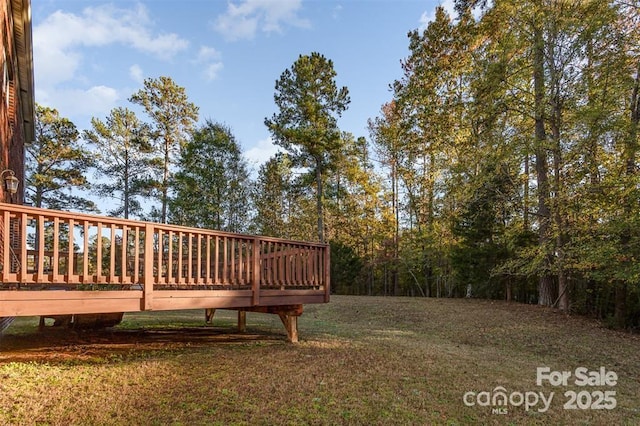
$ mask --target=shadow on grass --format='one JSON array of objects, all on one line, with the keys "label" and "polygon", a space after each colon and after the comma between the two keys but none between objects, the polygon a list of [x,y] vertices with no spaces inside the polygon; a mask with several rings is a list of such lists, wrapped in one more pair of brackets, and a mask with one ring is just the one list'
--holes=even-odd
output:
[{"label": "shadow on grass", "polygon": [[187,327],[174,327],[167,328],[80,330],[51,328],[27,334],[5,335],[0,339],[0,363],[13,362],[67,362],[71,360],[94,362],[124,353],[129,354],[162,351],[178,351],[188,349],[201,348],[223,344],[272,344],[286,341],[286,335],[275,334],[260,330],[250,330],[244,333],[240,333],[232,329],[213,326]]}]

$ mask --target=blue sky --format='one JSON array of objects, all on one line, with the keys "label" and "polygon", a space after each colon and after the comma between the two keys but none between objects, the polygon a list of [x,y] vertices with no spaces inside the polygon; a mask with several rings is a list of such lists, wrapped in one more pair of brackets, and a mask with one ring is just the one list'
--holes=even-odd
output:
[{"label": "blue sky", "polygon": [[334,62],[338,84],[349,88],[351,104],[339,122],[340,129],[368,139],[367,120],[377,116],[382,104],[390,100],[389,84],[402,76],[400,61],[408,55],[408,31],[424,27],[433,16],[435,7],[442,3],[448,10],[452,10],[452,0],[342,0],[251,0],[209,1],[205,0],[101,1],[33,0],[32,7],[36,102],[57,109],[81,130],[88,128],[91,117],[105,118],[113,107],[124,106],[136,110],[126,99],[142,86],[143,79],[169,75],[178,85],[185,87],[190,100],[200,107],[200,122],[208,118],[228,125],[242,146],[250,165],[254,166],[268,159],[275,151],[263,121],[277,111],[273,100],[275,80],[302,54],[318,52]]}]

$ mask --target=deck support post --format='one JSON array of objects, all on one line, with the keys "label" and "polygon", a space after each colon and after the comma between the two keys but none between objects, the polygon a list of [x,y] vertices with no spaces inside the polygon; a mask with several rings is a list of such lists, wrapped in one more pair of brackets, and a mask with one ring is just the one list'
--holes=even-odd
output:
[{"label": "deck support post", "polygon": [[288,340],[293,343],[298,343],[298,334],[297,323],[298,315],[292,315],[286,312],[279,312],[278,314],[287,332]]},{"label": "deck support post", "polygon": [[255,312],[273,314],[277,314],[282,322],[287,332],[288,340],[293,343],[298,343],[298,336],[297,319],[303,312],[303,305],[298,305],[266,306],[259,306],[244,308],[237,308],[238,314],[238,328],[239,332],[246,332],[246,312]]},{"label": "deck support post", "polygon": [[153,310],[153,300],[154,274],[153,267],[154,253],[153,249],[154,237],[154,225],[149,223],[145,225],[144,261],[143,284],[143,297],[142,310]]},{"label": "deck support post", "polygon": [[213,320],[214,315],[216,310],[215,308],[208,308],[206,309],[205,310],[205,321],[207,324],[211,324]]},{"label": "deck support post", "polygon": [[242,310],[238,310],[238,332],[241,333],[245,333],[246,331],[246,311]]}]

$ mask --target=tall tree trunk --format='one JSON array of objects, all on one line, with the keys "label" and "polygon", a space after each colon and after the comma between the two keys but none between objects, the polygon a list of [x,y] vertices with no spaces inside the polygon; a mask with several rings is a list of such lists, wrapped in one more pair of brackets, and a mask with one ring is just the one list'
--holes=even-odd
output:
[{"label": "tall tree trunk", "polygon": [[529,231],[529,187],[530,172],[529,168],[530,168],[529,162],[530,163],[529,146],[525,147],[524,171],[523,194],[523,231]]},{"label": "tall tree trunk", "polygon": [[323,243],[325,242],[323,208],[323,192],[322,171],[320,161],[316,159],[316,172],[315,170],[316,178],[317,194],[316,198],[317,210],[317,218],[318,236],[319,242]]},{"label": "tall tree trunk", "polygon": [[536,170],[538,190],[538,219],[539,223],[538,232],[540,249],[544,252],[544,265],[539,277],[538,288],[538,303],[550,307],[554,302],[554,284],[550,269],[552,259],[549,251],[550,239],[549,230],[550,226],[549,191],[545,122],[544,105],[545,94],[544,69],[544,39],[541,27],[534,27],[533,66],[535,123],[535,142]]},{"label": "tall tree trunk", "polygon": [[[33,207],[42,208],[43,199],[44,195],[44,191],[42,185],[36,184],[34,186],[34,194],[32,198]],[[44,172],[42,164],[38,164],[36,168],[36,173],[43,176]]]},{"label": "tall tree trunk", "polygon": [[161,223],[167,223],[167,210],[168,198],[169,176],[170,156],[170,152],[171,142],[165,139],[164,156],[164,168],[163,173],[162,192],[161,201],[162,205],[161,210]]},{"label": "tall tree trunk", "polygon": [[398,187],[397,164],[395,158],[394,158],[391,171],[392,185],[392,201],[395,224],[394,228],[393,245],[393,283],[395,291],[397,291],[399,284],[398,272],[399,266],[399,214],[398,191]]},{"label": "tall tree trunk", "polygon": [[431,297],[431,283],[433,280],[433,270],[432,266],[428,263],[429,261],[425,254],[424,264],[425,264],[424,272],[425,290],[425,296],[427,297]]},{"label": "tall tree trunk", "polygon": [[564,247],[565,243],[565,221],[561,213],[561,206],[564,201],[564,194],[561,169],[563,161],[561,142],[561,134],[563,107],[563,101],[561,97],[561,89],[557,70],[554,65],[555,59],[553,56],[550,61],[552,63],[551,68],[551,83],[553,88],[552,109],[550,124],[553,143],[553,192],[555,195],[555,208],[553,214],[553,218],[556,230],[555,245],[555,268],[557,271],[558,293],[558,298],[555,302],[560,310],[569,311],[569,295],[567,277],[564,265],[565,257]]},{"label": "tall tree trunk", "polygon": [[[630,104],[630,125],[628,137],[625,147],[624,153],[626,170],[626,175],[630,177],[636,174],[636,164],[635,157],[638,150],[637,142],[638,130],[640,123],[640,60],[637,66],[635,79]],[[627,304],[628,290],[626,282],[617,282],[615,289],[615,298],[614,319],[617,326],[623,329],[627,324]],[[625,224],[621,237],[622,253],[629,253],[628,247],[631,241],[631,231],[628,224]],[[628,198],[624,202],[625,217],[630,218],[633,213],[633,205],[637,200]],[[627,263],[630,261],[625,259],[624,262]]]},{"label": "tall tree trunk", "polygon": [[563,202],[561,195],[563,191],[561,187],[561,157],[559,135],[559,126],[553,125],[554,140],[557,136],[553,160],[554,166],[554,192],[556,195],[556,208],[553,216],[556,228],[556,266],[558,277],[558,293],[557,306],[560,310],[569,311],[569,292],[566,272],[564,267],[565,255],[564,249],[565,241],[565,222],[562,217],[558,204]]},{"label": "tall tree trunk", "polygon": [[127,219],[129,218],[130,202],[130,189],[129,166],[130,168],[129,161],[129,156],[128,151],[125,154],[124,177],[124,186],[123,190],[124,194],[123,199],[124,197],[124,218]]},{"label": "tall tree trunk", "polygon": [[618,328],[625,328],[627,324],[627,286],[625,282],[616,282],[615,292],[614,303],[615,301],[614,316],[615,326]]}]

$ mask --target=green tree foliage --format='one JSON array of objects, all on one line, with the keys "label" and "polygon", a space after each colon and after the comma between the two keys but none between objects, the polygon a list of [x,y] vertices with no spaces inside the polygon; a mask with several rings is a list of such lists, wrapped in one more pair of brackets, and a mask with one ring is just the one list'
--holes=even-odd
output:
[{"label": "green tree foliage", "polygon": [[[350,293],[362,292],[372,281],[371,270],[375,262],[376,252],[380,246],[381,219],[385,213],[385,206],[382,200],[382,185],[374,170],[370,157],[368,144],[365,138],[354,139],[350,133],[344,133],[342,137],[343,141],[343,148],[336,159],[333,172],[327,179],[326,190],[327,217],[326,224],[327,235],[332,244],[331,260],[332,264],[332,275],[335,290]],[[339,269],[342,267],[348,268],[348,271]]]},{"label": "green tree foliage", "polygon": [[151,157],[152,147],[149,138],[149,128],[138,119],[133,111],[125,108],[114,108],[104,122],[96,118],[91,119],[92,129],[84,132],[84,138],[95,146],[97,150],[97,156],[95,166],[100,182],[94,186],[98,194],[103,197],[115,198],[119,200],[119,205],[108,214],[127,218],[141,215],[142,209],[137,197],[145,194],[149,183],[154,165]]},{"label": "green tree foliage", "polygon": [[[390,275],[391,285],[394,289],[399,289],[399,279],[400,261],[399,254],[400,232],[400,216],[401,212],[400,201],[400,187],[399,170],[402,154],[399,148],[402,139],[403,131],[399,110],[394,100],[382,106],[380,117],[369,120],[368,125],[375,153],[382,169],[386,171],[386,178],[382,181],[385,186],[384,198],[387,214],[381,217],[382,232],[380,234],[384,243],[385,251],[391,251],[382,256],[383,261],[389,264],[383,264],[385,275]],[[373,274],[369,281],[369,294],[372,290]]]},{"label": "green tree foliage", "polygon": [[67,119],[60,116],[57,110],[39,105],[36,105],[35,140],[25,142],[26,194],[26,201],[37,207],[65,210],[96,211],[97,209],[94,203],[78,194],[78,190],[87,190],[90,186],[85,174],[92,164],[93,160],[92,154],[80,143],[79,134],[74,124]]},{"label": "green tree foliage", "polygon": [[362,274],[364,267],[363,257],[357,253],[353,248],[336,240],[330,243],[331,257],[330,262],[330,268],[331,280],[333,291],[343,294],[357,294],[362,292],[358,285],[362,280]]},{"label": "green tree foliage", "polygon": [[[597,2],[533,2],[521,0],[456,2],[459,15],[454,21],[440,8],[424,32],[409,32],[409,56],[403,62],[404,78],[394,83],[394,99],[383,108],[381,117],[369,123],[377,154],[387,174],[392,205],[397,211],[396,256],[382,250],[380,266],[395,258],[401,294],[421,287],[424,294],[510,298],[612,317],[618,325],[640,324],[637,253],[638,249],[638,146],[639,16],[637,6],[621,1]],[[471,18],[470,8],[483,9],[479,20]],[[383,289],[388,288],[385,275],[379,274]]]},{"label": "green tree foliage", "polygon": [[[378,195],[388,209],[374,218],[378,228],[370,291],[385,294],[498,297],[536,303],[608,317],[621,326],[640,324],[638,252],[638,154],[640,17],[637,6],[625,1],[591,2],[533,2],[521,0],[455,2],[460,15],[454,20],[440,7],[426,30],[409,32],[409,55],[402,63],[404,78],[393,83],[393,99],[383,106],[380,117],[369,121],[371,136],[384,178]],[[362,202],[344,179],[351,163],[338,160],[327,184],[327,235],[361,255],[351,241],[368,239],[350,219],[353,211],[345,207]],[[483,10],[478,20],[471,17],[471,8]]]},{"label": "green tree foliage", "polygon": [[182,148],[177,166],[179,170],[174,176],[175,195],[169,202],[171,222],[179,224],[235,232],[245,231],[249,220],[250,208],[247,202],[249,198],[249,178],[246,163],[242,156],[240,147],[230,129],[221,124],[207,120],[205,124],[194,131],[191,138]]},{"label": "green tree foliage", "polygon": [[[510,140],[526,139],[528,128],[533,137],[528,145],[535,159],[534,194],[537,198],[537,207],[532,226],[539,232],[536,250],[521,250],[523,271],[534,274],[539,278],[538,303],[571,309],[571,302],[584,286],[585,279],[595,265],[584,268],[587,252],[596,253],[604,247],[596,241],[611,241],[613,229],[607,227],[613,217],[634,217],[622,212],[610,216],[603,207],[602,185],[605,181],[610,185],[609,194],[625,186],[620,178],[626,175],[624,144],[617,129],[623,129],[627,114],[623,99],[629,99],[630,91],[623,89],[630,76],[636,75],[629,53],[634,50],[623,47],[631,40],[622,29],[632,24],[631,13],[623,13],[618,2],[545,2],[539,3],[503,1],[489,9],[483,19],[485,31],[492,36],[487,45],[505,50],[500,68],[512,71],[501,75],[507,87],[518,87],[514,99],[506,99],[503,116],[512,127]],[[524,106],[522,122],[508,116],[509,109],[515,110]],[[512,31],[508,35],[497,29],[508,23]],[[616,292],[627,285],[615,280]],[[602,259],[608,257],[604,251],[597,256]],[[622,243],[615,246],[628,253]]]},{"label": "green tree foliage", "polygon": [[155,143],[155,149],[159,156],[158,161],[161,165],[159,172],[160,176],[156,183],[157,197],[161,204],[159,215],[159,222],[167,223],[167,211],[171,188],[172,166],[175,162],[176,158],[198,118],[198,107],[189,101],[185,89],[174,82],[171,78],[163,76],[156,79],[145,79],[143,88],[131,96],[129,100],[133,103],[142,106],[151,120],[152,136]]},{"label": "green tree foliage", "polygon": [[314,176],[316,197],[317,223],[318,241],[325,241],[324,218],[324,181],[327,173],[334,163],[336,155],[340,152],[342,141],[337,124],[337,119],[347,107],[350,101],[347,87],[338,88],[335,80],[336,74],[332,62],[319,53],[314,52],[309,55],[301,55],[291,68],[284,71],[276,82],[274,99],[279,111],[270,118],[265,119],[265,124],[269,129],[276,143],[287,150],[295,167],[308,168]]},{"label": "green tree foliage", "polygon": [[[378,144],[386,162],[391,165],[396,187],[392,193],[403,192],[402,202],[404,207],[397,215],[397,223],[405,228],[396,232],[396,239],[398,265],[391,269],[395,295],[403,289],[413,288],[426,295],[440,294],[444,284],[451,281],[448,253],[453,242],[448,222],[455,213],[460,186],[455,180],[458,176],[463,178],[468,169],[474,142],[471,137],[470,122],[466,106],[469,101],[471,43],[475,28],[470,16],[464,16],[456,25],[440,6],[436,11],[435,20],[422,32],[416,30],[409,33],[410,55],[402,63],[404,77],[393,84],[394,100],[385,111],[377,133]],[[394,274],[404,274],[404,285]],[[446,197],[447,189],[451,189],[453,197]],[[399,199],[393,203],[399,208]]]},{"label": "green tree foliage", "polygon": [[503,281],[504,277],[496,272],[499,266],[507,259],[508,251],[507,224],[513,220],[511,216],[513,209],[509,206],[513,200],[509,199],[513,194],[513,173],[505,164],[501,164],[489,156],[483,163],[475,181],[468,184],[467,189],[470,193],[453,226],[453,233],[458,240],[451,253],[452,265],[456,274],[456,280],[465,285],[469,291],[475,291],[492,298],[500,298],[504,295],[501,284],[508,285],[510,281]]},{"label": "green tree foliage", "polygon": [[253,227],[256,233],[276,237],[289,237],[287,230],[288,219],[291,215],[291,201],[289,196],[291,187],[291,176],[292,172],[290,160],[286,154],[279,153],[260,166],[257,178],[252,190],[252,198],[256,211],[253,223]]},{"label": "green tree foliage", "polygon": [[255,212],[252,223],[252,230],[259,234],[283,238],[299,240],[314,240],[314,216],[313,199],[309,197],[304,189],[305,183],[301,181],[300,176],[295,173],[289,156],[285,153],[277,153],[259,168],[257,178],[252,189],[252,199]]}]

